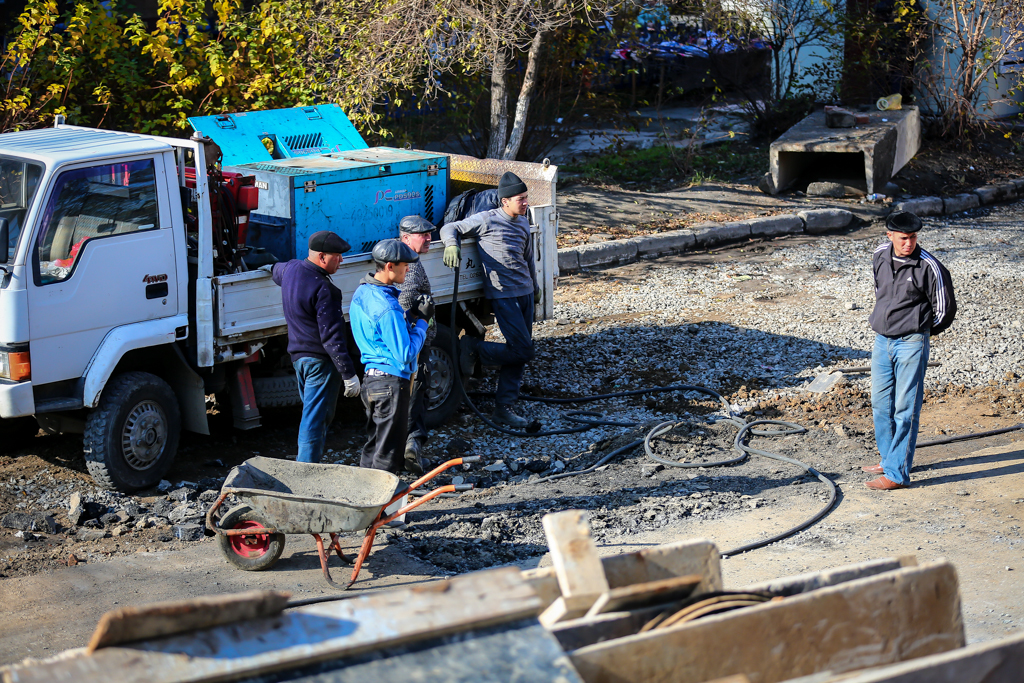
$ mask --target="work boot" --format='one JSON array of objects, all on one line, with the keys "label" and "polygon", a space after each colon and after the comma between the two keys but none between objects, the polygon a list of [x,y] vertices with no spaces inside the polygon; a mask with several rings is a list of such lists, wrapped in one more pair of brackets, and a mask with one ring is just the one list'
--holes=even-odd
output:
[{"label": "work boot", "polygon": [[502,404],[497,404],[491,416],[496,423],[519,430],[524,429],[530,424],[529,421],[515,414],[508,405]]},{"label": "work boot", "polygon": [[405,467],[406,471],[416,474],[423,474],[427,469],[426,464],[421,454],[422,450],[422,443],[416,439],[410,439],[407,443],[405,451]]},{"label": "work boot", "polygon": [[467,334],[460,338],[460,357],[459,359],[461,375],[468,378],[474,374],[479,357],[478,348],[480,340]]}]

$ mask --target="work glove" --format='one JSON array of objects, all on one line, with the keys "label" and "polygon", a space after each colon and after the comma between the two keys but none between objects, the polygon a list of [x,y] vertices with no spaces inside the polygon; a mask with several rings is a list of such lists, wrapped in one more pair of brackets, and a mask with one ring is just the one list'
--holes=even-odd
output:
[{"label": "work glove", "polygon": [[445,248],[443,256],[443,263],[445,265],[453,270],[458,267],[461,261],[461,248],[457,245],[453,245]]},{"label": "work glove", "polygon": [[429,321],[434,317],[435,309],[434,303],[429,295],[421,294],[416,297],[416,301],[414,306],[412,309],[417,317]]},{"label": "work glove", "polygon": [[347,398],[354,398],[358,396],[360,392],[360,381],[358,375],[354,375],[350,378],[344,380],[344,396]]},{"label": "work glove", "polygon": [[535,303],[539,303],[541,300],[541,288],[538,286],[536,286],[534,292],[534,299]]},{"label": "work glove", "polygon": [[261,266],[256,270],[260,271],[265,272],[269,274],[272,274],[273,266],[273,264],[267,264],[262,266]]}]

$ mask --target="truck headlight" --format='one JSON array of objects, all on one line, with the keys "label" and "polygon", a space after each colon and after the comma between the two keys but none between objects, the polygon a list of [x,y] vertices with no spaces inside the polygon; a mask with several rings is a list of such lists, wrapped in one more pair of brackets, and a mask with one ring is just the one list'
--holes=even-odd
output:
[{"label": "truck headlight", "polygon": [[30,362],[30,355],[28,351],[20,351],[0,350],[0,378],[15,381],[21,381],[30,379],[31,375]]}]

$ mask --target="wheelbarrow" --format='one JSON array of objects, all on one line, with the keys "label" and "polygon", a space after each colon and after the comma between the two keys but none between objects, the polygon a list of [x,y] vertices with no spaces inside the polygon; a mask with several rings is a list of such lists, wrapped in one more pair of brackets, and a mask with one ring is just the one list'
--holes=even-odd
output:
[{"label": "wheelbarrow", "polygon": [[[390,472],[342,465],[302,463],[263,457],[251,458],[231,470],[222,487],[220,495],[206,514],[206,526],[217,535],[220,548],[228,562],[244,571],[262,571],[274,565],[283,552],[286,534],[311,534],[315,539],[324,579],[331,587],[346,590],[355,582],[374,542],[376,531],[383,525],[442,494],[473,489],[473,484],[441,486],[390,514],[385,511],[397,501],[451,467],[480,460],[479,455],[448,460],[421,477],[408,487],[397,491],[401,480]],[[340,533],[364,531],[365,535],[359,553],[355,558],[351,579],[347,585],[336,584],[331,577],[327,561],[332,548],[345,564],[353,565],[353,560],[344,554],[338,541]],[[213,517],[227,497],[232,494],[244,503],[229,510],[217,523]],[[331,542],[326,546],[321,534],[328,534]]]}]

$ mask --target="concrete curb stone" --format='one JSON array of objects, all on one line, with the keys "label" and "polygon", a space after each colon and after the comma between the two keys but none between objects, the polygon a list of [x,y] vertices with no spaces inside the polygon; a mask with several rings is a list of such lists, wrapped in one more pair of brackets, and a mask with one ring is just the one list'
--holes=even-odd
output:
[{"label": "concrete curb stone", "polygon": [[1016,197],[1016,187],[1010,183],[995,185],[988,185],[977,188],[972,192],[977,195],[981,204],[986,205],[995,203]]},{"label": "concrete curb stone", "polygon": [[802,219],[794,214],[784,214],[782,215],[752,219],[743,222],[747,223],[749,227],[751,236],[762,235],[776,235],[798,233],[804,231],[804,223]]},{"label": "concrete curb stone", "polygon": [[846,228],[854,218],[854,214],[844,209],[816,209],[800,211],[795,215],[804,223],[804,231],[810,234],[818,234],[835,229]]},{"label": "concrete curb stone", "polygon": [[656,256],[686,250],[695,246],[696,240],[694,233],[684,230],[673,230],[635,238],[631,240],[637,243],[639,257]]},{"label": "concrete curb stone", "polygon": [[944,214],[944,203],[942,198],[938,197],[921,197],[900,202],[895,205],[895,210],[907,211],[915,214],[920,217],[936,216]]},{"label": "concrete curb stone", "polygon": [[971,193],[964,193],[949,197],[943,198],[944,214],[951,214],[958,213],[979,207],[981,202],[977,194]]},{"label": "concrete curb stone", "polygon": [[605,242],[582,245],[576,248],[580,268],[585,268],[624,262],[637,257],[638,245],[633,239],[628,240],[613,240]]},{"label": "concrete curb stone", "polygon": [[737,222],[722,224],[711,224],[716,227],[707,227],[703,229],[698,229],[704,226],[708,226],[709,224],[702,224],[695,227],[695,239],[698,246],[705,247],[724,242],[746,238],[750,237],[750,227],[748,222]]},{"label": "concrete curb stone", "polygon": [[566,248],[558,250],[557,255],[559,273],[577,272],[580,268],[578,254],[575,248]]}]

